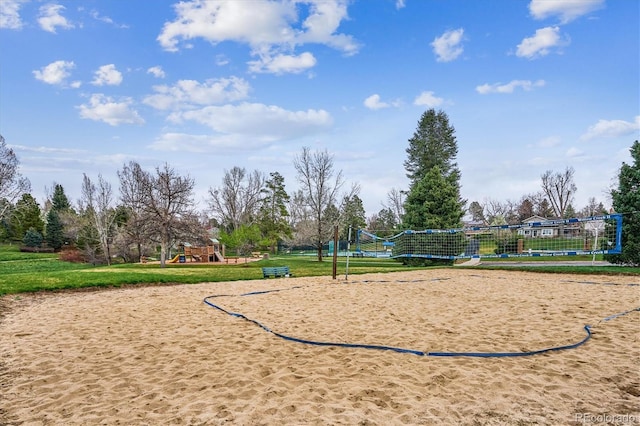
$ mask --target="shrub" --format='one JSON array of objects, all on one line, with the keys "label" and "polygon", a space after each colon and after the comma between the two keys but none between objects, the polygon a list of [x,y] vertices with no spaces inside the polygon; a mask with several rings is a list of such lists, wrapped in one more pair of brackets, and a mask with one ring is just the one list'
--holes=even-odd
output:
[{"label": "shrub", "polygon": [[38,231],[31,227],[26,232],[23,239],[23,243],[28,247],[40,247],[43,241],[43,236]]},{"label": "shrub", "polygon": [[499,254],[518,253],[518,237],[510,237],[497,241],[497,248],[494,250],[496,254],[501,255]]},{"label": "shrub", "polygon": [[62,249],[59,254],[59,259],[62,261],[77,263],[85,263],[85,258],[82,252],[75,247],[69,246]]}]

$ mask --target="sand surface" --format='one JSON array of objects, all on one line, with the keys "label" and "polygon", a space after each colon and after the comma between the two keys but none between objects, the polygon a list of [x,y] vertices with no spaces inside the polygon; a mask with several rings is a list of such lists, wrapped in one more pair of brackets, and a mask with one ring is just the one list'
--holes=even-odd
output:
[{"label": "sand surface", "polygon": [[[348,284],[343,277],[292,278],[0,297],[0,424],[17,425],[402,425],[435,424],[506,425],[640,424],[640,311],[632,311],[640,306],[640,278],[449,269],[349,276]],[[522,352],[575,344],[586,337],[585,325],[591,325],[592,338],[577,348],[523,357],[478,358],[425,356],[388,350],[311,345],[283,339],[273,333],[314,341],[388,346],[423,352]],[[230,312],[240,313],[268,328],[273,334],[253,322],[226,313],[203,302],[210,295],[225,295],[207,300]],[[241,293],[281,290],[245,296]]]}]

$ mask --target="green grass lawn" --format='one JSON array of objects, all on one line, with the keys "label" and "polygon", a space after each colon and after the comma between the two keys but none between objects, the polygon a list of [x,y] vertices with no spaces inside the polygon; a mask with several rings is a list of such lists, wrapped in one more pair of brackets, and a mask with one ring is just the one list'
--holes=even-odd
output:
[{"label": "green grass lawn", "polygon": [[[0,245],[0,296],[10,294],[48,290],[58,290],[94,287],[117,287],[125,285],[164,283],[185,283],[214,282],[262,279],[262,266],[289,266],[295,277],[314,276],[332,276],[332,258],[328,257],[321,263],[313,256],[273,256],[269,259],[236,265],[198,264],[168,264],[163,269],[157,264],[129,264],[106,266],[96,266],[59,261],[57,254],[45,253],[22,253],[17,246]],[[349,258],[349,275],[414,270],[420,268],[409,268],[392,259]],[[635,275],[640,274],[640,268],[609,267],[543,266],[529,267],[522,266],[517,269],[544,272],[605,274],[624,274]],[[347,260],[343,257],[338,260],[338,278],[345,277]],[[568,261],[567,256],[561,259],[549,258],[544,260]],[[479,266],[475,268],[492,269],[501,269],[497,266],[485,267]],[[519,258],[519,262],[530,258]],[[507,266],[503,269],[515,270]]]},{"label": "green grass lawn", "polygon": [[[205,264],[166,264],[166,268],[161,268],[159,264],[126,264],[107,266],[97,266],[59,261],[57,254],[31,253],[20,253],[18,246],[0,245],[0,295],[47,290],[58,290],[91,287],[116,287],[126,285],[149,283],[185,283],[214,282],[262,279],[262,266],[289,266],[295,277],[310,276],[332,276],[332,258],[327,258],[321,263],[313,256],[273,256],[269,259],[235,265]],[[388,259],[350,258],[349,263],[349,274],[357,274],[378,272],[406,271],[407,267],[398,262]],[[338,262],[338,278],[345,275],[346,258],[341,258]]]}]

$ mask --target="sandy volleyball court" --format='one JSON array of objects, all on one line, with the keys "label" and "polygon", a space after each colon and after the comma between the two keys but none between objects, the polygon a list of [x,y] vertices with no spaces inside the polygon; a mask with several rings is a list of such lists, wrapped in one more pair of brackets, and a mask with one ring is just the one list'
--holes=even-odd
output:
[{"label": "sandy volleyball court", "polygon": [[[342,424],[346,425],[485,424],[640,424],[640,311],[640,278],[633,277],[539,274],[517,272],[446,269],[436,270],[350,276],[347,284],[342,277],[295,278],[3,297],[0,301],[0,425],[221,425]],[[591,325],[592,338],[575,349],[547,352],[536,356],[488,358],[423,356],[387,350],[308,345],[282,339],[251,322],[225,313],[202,302],[209,295],[227,295],[207,300],[229,311],[240,313],[277,333],[310,341],[382,345],[424,352],[523,352],[574,344],[586,338],[585,325]],[[242,293],[281,290],[246,296]]]}]

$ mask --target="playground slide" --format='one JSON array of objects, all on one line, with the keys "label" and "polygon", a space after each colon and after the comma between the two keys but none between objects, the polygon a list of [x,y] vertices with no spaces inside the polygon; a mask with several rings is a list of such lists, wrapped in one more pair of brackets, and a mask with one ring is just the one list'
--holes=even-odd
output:
[{"label": "playground slide", "polygon": [[177,254],[175,257],[167,261],[169,263],[177,263],[179,259],[180,255],[181,254]]},{"label": "playground slide", "polygon": [[214,255],[216,259],[216,261],[223,262],[224,262],[224,259],[221,253],[216,251],[215,253],[214,251]]}]

